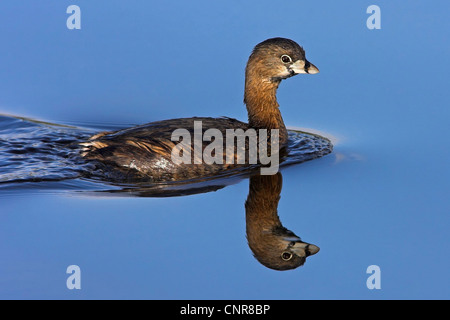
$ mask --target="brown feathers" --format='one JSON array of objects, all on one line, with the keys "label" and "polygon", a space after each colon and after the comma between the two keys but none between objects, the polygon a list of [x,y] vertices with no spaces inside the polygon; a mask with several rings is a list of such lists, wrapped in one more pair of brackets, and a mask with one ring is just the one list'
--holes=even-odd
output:
[{"label": "brown feathers", "polygon": [[[172,152],[179,141],[172,141],[172,135],[176,129],[186,130],[190,136],[194,135],[194,121],[201,121],[203,126],[202,135],[209,129],[217,129],[224,137],[227,129],[258,130],[267,130],[268,137],[275,137],[273,129],[277,129],[279,136],[279,144],[273,143],[277,150],[270,155],[278,154],[278,151],[287,145],[288,135],[279,108],[276,97],[277,88],[282,80],[304,71],[293,68],[306,63],[304,50],[292,40],[281,38],[273,38],[262,42],[255,47],[249,58],[245,73],[245,91],[244,100],[248,113],[248,124],[229,118],[184,118],[155,122],[140,126],[114,132],[105,132],[94,135],[86,142],[81,143],[82,148],[81,155],[86,159],[95,161],[106,170],[117,170],[127,179],[142,178],[154,181],[186,179],[214,175],[239,166],[253,164],[248,160],[249,150],[249,141],[244,145],[233,147],[229,157],[229,148],[223,155],[225,161],[204,161],[202,154],[209,145],[203,141],[196,147],[192,143],[187,147],[181,147],[179,154],[184,159],[191,159],[190,163],[173,161]],[[215,149],[211,153],[211,157],[222,159]],[[244,153],[239,154],[241,148],[245,148]],[[259,151],[264,149],[258,144]]]}]

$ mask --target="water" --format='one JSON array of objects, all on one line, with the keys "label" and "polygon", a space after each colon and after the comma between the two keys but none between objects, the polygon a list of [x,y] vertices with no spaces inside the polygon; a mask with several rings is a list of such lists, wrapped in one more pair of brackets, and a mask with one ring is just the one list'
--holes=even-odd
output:
[{"label": "water", "polygon": [[[82,30],[68,30],[65,25],[67,4],[44,2],[19,5],[12,1],[1,1],[0,10],[1,41],[9,46],[1,55],[0,111],[3,115],[0,126],[7,143],[17,153],[0,152],[1,174],[5,180],[0,187],[0,298],[47,298],[254,299],[313,299],[344,298],[384,299],[449,298],[448,282],[449,168],[450,153],[447,141],[450,115],[448,95],[448,20],[444,14],[449,5],[445,1],[396,3],[381,0],[382,30],[367,30],[365,5],[328,1],[303,3],[309,14],[286,15],[287,7],[271,2],[254,3],[211,3],[131,4],[120,1],[77,2],[82,10]],[[273,36],[290,37],[304,46],[308,58],[322,73],[312,76],[297,76],[282,83],[277,96],[287,127],[331,138],[334,152],[318,159],[282,167],[281,198],[277,207],[280,223],[304,241],[321,247],[319,252],[307,258],[303,266],[287,271],[276,271],[259,263],[248,244],[245,203],[249,193],[249,178],[239,177],[189,195],[172,197],[146,196],[136,190],[79,176],[90,167],[78,162],[72,143],[99,131],[179,117],[200,116],[226,116],[246,120],[246,112],[242,103],[244,66],[251,49],[257,42]],[[68,290],[66,267],[77,264],[81,270],[81,290]],[[381,289],[368,290],[366,269],[373,264],[381,268]]]},{"label": "water", "polygon": [[[216,175],[175,181],[158,181],[136,180],[125,183],[112,179],[108,173],[103,170],[97,170],[95,161],[86,160],[81,156],[83,147],[80,143],[88,141],[91,136],[100,132],[117,130],[120,126],[105,128],[99,125],[104,130],[81,128],[73,126],[61,125],[13,116],[0,115],[0,166],[2,170],[0,174],[0,189],[6,194],[9,190],[26,189],[66,189],[67,183],[71,186],[68,190],[73,191],[77,189],[81,192],[92,191],[95,184],[98,192],[143,196],[155,196],[166,197],[199,193],[214,191],[250,175],[260,172],[260,168],[256,166],[247,166],[226,171]],[[330,140],[317,134],[291,130],[289,134],[289,142],[285,154],[279,161],[283,167],[311,160],[331,153],[333,147]]]}]

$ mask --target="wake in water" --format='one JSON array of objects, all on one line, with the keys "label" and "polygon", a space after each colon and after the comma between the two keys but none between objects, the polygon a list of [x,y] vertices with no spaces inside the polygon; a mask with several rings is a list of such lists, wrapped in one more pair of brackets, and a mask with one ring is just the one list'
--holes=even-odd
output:
[{"label": "wake in water", "polygon": [[[109,128],[85,128],[55,124],[18,117],[0,115],[0,193],[15,193],[27,190],[79,191],[87,193],[123,195],[140,196],[156,196],[161,197],[185,195],[213,191],[234,183],[252,174],[256,168],[233,170],[221,175],[186,181],[152,183],[147,181],[132,183],[119,183],[110,180],[97,170],[95,163],[84,160],[80,155],[80,142],[84,141],[97,132]],[[330,153],[333,147],[329,139],[314,134],[297,131],[289,131],[289,142],[287,156],[280,160],[282,167],[318,158]],[[117,127],[109,129],[117,130]]]}]

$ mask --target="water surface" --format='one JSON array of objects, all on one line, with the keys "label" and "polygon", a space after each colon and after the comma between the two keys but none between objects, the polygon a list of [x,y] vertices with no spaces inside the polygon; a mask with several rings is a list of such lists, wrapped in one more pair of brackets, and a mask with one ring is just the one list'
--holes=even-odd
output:
[{"label": "water surface", "polygon": [[[0,113],[15,116],[1,118],[2,132],[17,153],[0,153],[0,173],[8,182],[0,186],[0,298],[78,298],[221,299],[309,299],[350,298],[383,299],[449,298],[448,253],[450,154],[447,141],[450,115],[447,91],[449,67],[448,1],[378,1],[382,16],[381,30],[368,30],[366,24],[368,3],[325,1],[286,2],[282,5],[274,1],[248,2],[173,2],[77,1],[82,11],[82,30],[67,30],[66,9],[73,2],[2,0],[0,6],[1,41],[6,46],[0,55]],[[246,111],[242,102],[245,64],[254,44],[274,36],[289,37],[304,46],[308,60],[319,68],[321,74],[298,76],[282,82],[277,95],[286,126],[308,132],[323,132],[322,136],[335,137],[333,154],[281,168],[282,186],[277,211],[282,225],[307,242],[320,247],[320,251],[307,259],[305,265],[289,271],[275,271],[258,262],[247,242],[245,203],[249,193],[249,178],[240,178],[215,191],[172,197],[122,196],[121,187],[78,177],[80,168],[71,145],[95,132],[166,119],[195,116],[228,116],[246,122]],[[68,265],[78,265],[81,270],[81,290],[68,290],[66,285]],[[373,264],[381,269],[381,289],[368,290],[366,269]]]},{"label": "water surface", "polygon": [[[93,187],[87,187],[97,184],[96,189],[101,192],[141,196],[153,196],[166,197],[199,193],[214,191],[260,171],[260,167],[256,165],[244,166],[222,172],[215,175],[175,181],[153,181],[149,179],[131,180],[127,182],[122,182],[111,177],[110,173],[97,169],[96,161],[86,160],[81,156],[83,149],[82,144],[92,136],[100,132],[117,130],[127,126],[119,125],[108,127],[91,125],[91,129],[57,124],[20,117],[0,115],[0,166],[2,170],[0,174],[0,187],[2,191],[22,189],[48,189],[52,188],[65,190],[67,184],[71,185],[70,191],[77,189],[81,192],[92,191]],[[278,161],[283,167],[304,162],[324,156],[332,152],[333,146],[330,140],[317,134],[309,133],[291,129],[288,134],[289,138],[288,145]]]}]

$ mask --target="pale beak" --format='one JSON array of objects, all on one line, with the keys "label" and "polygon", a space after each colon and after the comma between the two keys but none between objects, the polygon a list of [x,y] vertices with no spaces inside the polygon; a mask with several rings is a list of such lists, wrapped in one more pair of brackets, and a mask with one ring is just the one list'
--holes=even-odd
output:
[{"label": "pale beak", "polygon": [[290,236],[286,237],[283,237],[283,240],[287,241],[294,242],[294,244],[290,246],[291,251],[295,253],[297,256],[302,257],[307,257],[311,255],[313,255],[319,252],[320,248],[315,245],[301,241],[302,240],[298,237],[294,236]]},{"label": "pale beak", "polygon": [[307,60],[298,60],[293,64],[291,65],[290,69],[296,74],[314,74],[319,73],[319,69],[314,65]]},{"label": "pale beak", "polygon": [[312,244],[307,243],[303,242],[297,242],[292,248],[291,246],[291,250],[299,256],[302,257],[308,257],[308,256],[316,254],[318,251],[319,253],[320,248]]}]

